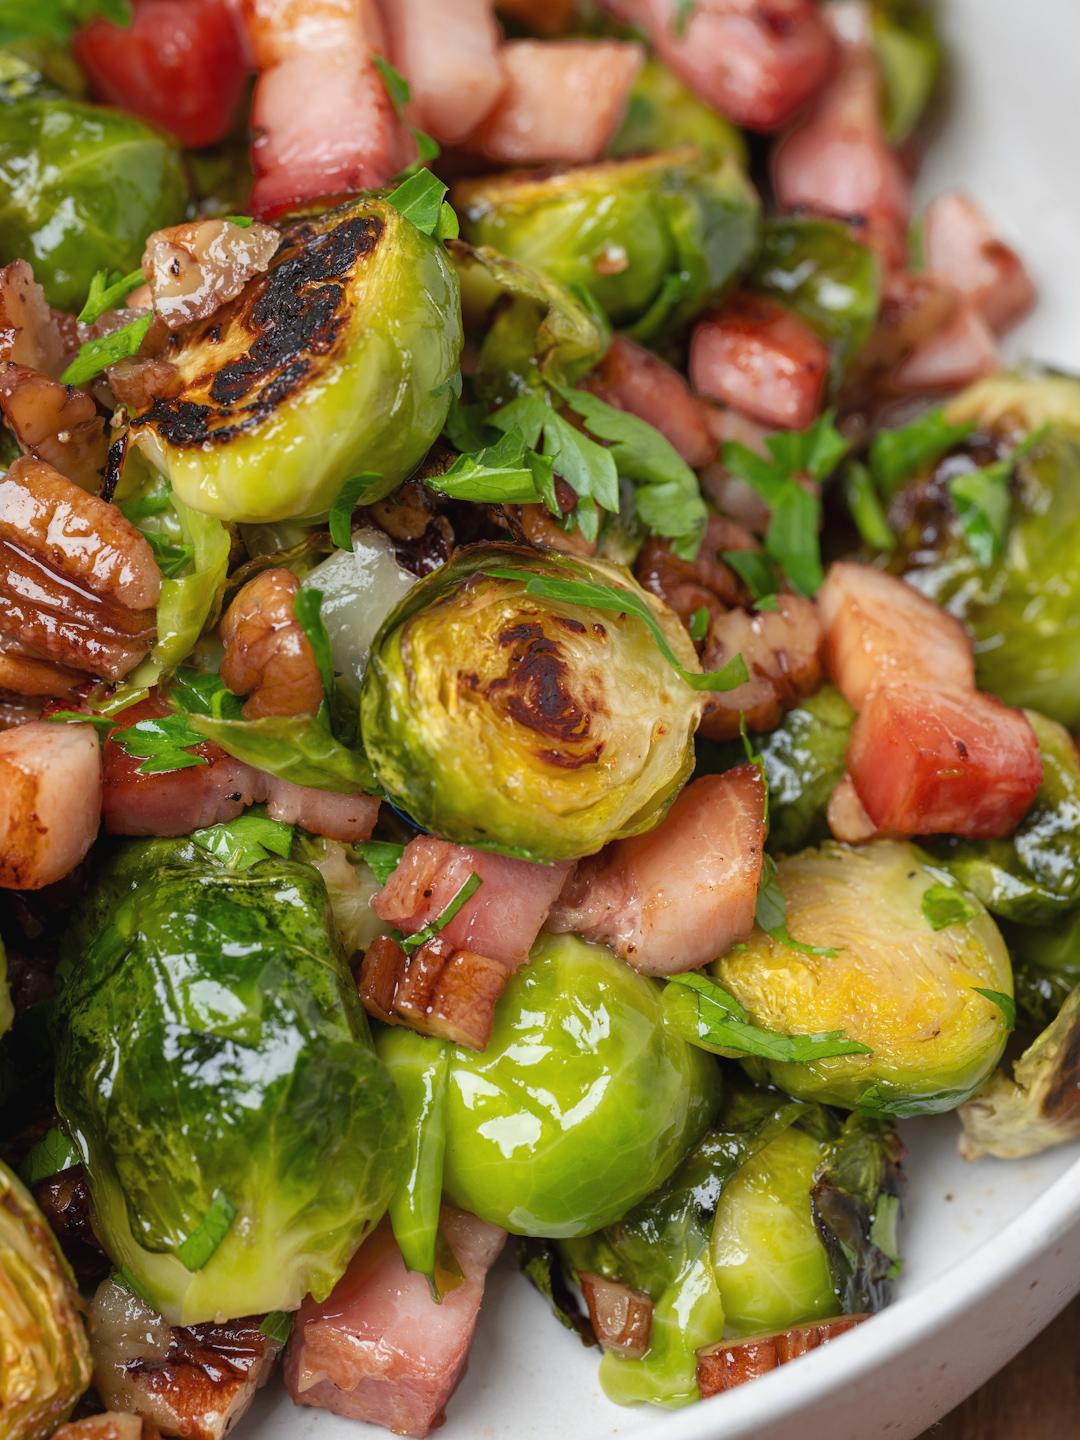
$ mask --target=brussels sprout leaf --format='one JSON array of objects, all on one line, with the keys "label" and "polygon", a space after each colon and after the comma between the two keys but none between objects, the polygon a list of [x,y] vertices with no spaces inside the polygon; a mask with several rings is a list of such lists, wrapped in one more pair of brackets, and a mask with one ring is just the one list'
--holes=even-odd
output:
[{"label": "brussels sprout leaf", "polygon": [[20,1167],[20,1174],[28,1186],[32,1187],[42,1180],[80,1163],[81,1156],[62,1128],[54,1126],[32,1147]]},{"label": "brussels sprout leaf", "polygon": [[274,855],[285,858],[290,854],[294,833],[292,825],[272,820],[261,814],[249,811],[232,821],[198,829],[192,832],[191,839],[195,845],[231,869],[244,870]]},{"label": "brussels sprout leaf", "polygon": [[951,925],[966,922],[976,915],[976,907],[963,891],[950,884],[938,883],[925,890],[922,899],[922,911],[933,931],[939,931]]},{"label": "brussels sprout leaf", "polygon": [[329,699],[332,693],[334,677],[332,654],[329,638],[321,612],[323,592],[315,588],[303,587],[295,595],[293,605],[294,615],[304,632],[311,646],[319,671],[325,696]]},{"label": "brussels sprout leaf", "polygon": [[0,45],[7,45],[26,40],[40,40],[57,44],[67,43],[74,31],[98,16],[123,26],[130,24],[132,16],[131,0],[37,0],[34,4],[27,0],[10,0],[0,6]]},{"label": "brussels sprout leaf", "polygon": [[755,917],[759,927],[774,940],[793,950],[809,955],[832,958],[839,952],[833,948],[812,946],[793,939],[787,930],[787,911],[786,900],[779,884],[776,864],[771,856],[765,855]]},{"label": "brussels sprout leaf", "polygon": [[879,431],[872,441],[869,452],[869,466],[876,488],[885,500],[889,499],[923,466],[934,462],[967,437],[975,428],[973,423],[949,424],[940,409],[930,411],[903,427]]},{"label": "brussels sprout leaf", "polygon": [[259,1331],[268,1337],[283,1344],[287,1342],[291,1334],[293,1323],[293,1315],[283,1311],[272,1311],[265,1316],[259,1326]]},{"label": "brussels sprout leaf", "polygon": [[1007,1027],[1010,1031],[1015,1030],[1016,1020],[1016,1005],[1012,996],[996,990],[982,987],[972,987],[974,991],[982,996],[995,1005],[1002,1013],[1005,1019]]},{"label": "brussels sprout leaf", "polygon": [[346,480],[329,510],[328,523],[331,538],[338,548],[351,552],[353,548],[352,531],[352,516],[363,495],[383,477],[375,472],[363,472]]},{"label": "brussels sprout leaf", "polygon": [[80,324],[91,324],[107,311],[119,307],[130,291],[144,282],[143,271],[139,269],[122,276],[116,271],[98,270],[92,278],[86,301],[77,318]]},{"label": "brussels sprout leaf", "polygon": [[896,549],[897,541],[890,527],[869,470],[865,465],[853,460],[847,467],[844,477],[844,493],[849,511],[861,538],[867,545],[877,550],[890,552]]},{"label": "brussels sprout leaf", "polygon": [[688,629],[692,639],[697,643],[703,641],[708,633],[709,623],[709,612],[707,606],[702,606],[694,611],[690,618]]},{"label": "brussels sprout leaf", "polygon": [[472,872],[443,910],[434,920],[412,935],[400,938],[399,943],[407,955],[420,948],[435,936],[451,922],[463,906],[476,892],[482,884],[481,877]]},{"label": "brussels sprout leaf", "polygon": [[[526,593],[548,599],[621,614],[631,614],[645,624],[664,657],[687,685],[696,690],[727,691],[736,688],[748,680],[748,671],[741,655],[735,655],[720,671],[701,673],[688,671],[676,657],[650,606],[633,593],[620,587],[576,580],[530,576],[525,582]],[[509,568],[493,567],[486,572],[494,578],[522,580],[522,573]]]},{"label": "brussels sprout leaf", "polygon": [[189,747],[202,744],[205,737],[192,728],[183,715],[176,713],[161,717],[148,717],[114,734],[112,738],[126,753],[144,759],[138,770],[139,774],[153,774],[164,773],[209,763],[204,756],[190,753]]},{"label": "brussels sprout leaf", "polygon": [[684,1036],[693,1043],[705,1041],[707,1048],[755,1056],[785,1063],[801,1063],[837,1055],[870,1053],[869,1048],[861,1043],[845,1039],[842,1031],[808,1035],[786,1035],[754,1024],[749,1014],[733,995],[709,977],[696,971],[670,977],[665,988],[665,1017],[685,1033],[684,1004],[668,1000],[671,989],[693,991],[696,1005],[696,1032]]},{"label": "brussels sprout leaf", "polygon": [[565,1276],[563,1262],[555,1245],[551,1240],[526,1237],[517,1237],[517,1258],[520,1269],[534,1287],[547,1301],[555,1318],[566,1328],[575,1332],[587,1348],[598,1344],[588,1315],[583,1313]]},{"label": "brussels sprout leaf", "polygon": [[381,793],[364,752],[343,745],[320,720],[306,715],[290,716],[267,716],[252,720],[225,718],[193,711],[188,714],[188,724],[198,732],[200,740],[209,739],[235,758],[296,784],[338,793]]},{"label": "brussels sprout leaf", "polygon": [[437,1041],[429,1047],[431,1060],[396,1078],[405,1113],[408,1148],[399,1180],[388,1209],[393,1232],[407,1269],[426,1275],[437,1302],[442,1296],[436,1279],[440,1208],[443,1186],[443,1169],[446,1141],[446,1111],[450,1070],[451,1051],[448,1045]]},{"label": "brussels sprout leaf", "polygon": [[901,1260],[897,1233],[900,1210],[900,1201],[899,1196],[882,1192],[878,1197],[871,1221],[869,1236],[871,1242],[893,1263],[888,1273],[888,1279],[895,1279],[901,1272]]},{"label": "brussels sprout leaf", "polygon": [[403,181],[387,198],[388,202],[424,234],[433,235],[441,221],[443,199],[448,187],[427,169],[420,169]]},{"label": "brussels sprout leaf", "polygon": [[212,1196],[210,1207],[198,1227],[177,1248],[177,1257],[188,1271],[195,1272],[206,1266],[226,1236],[236,1214],[236,1209],[222,1189],[218,1188]]},{"label": "brussels sprout leaf", "polygon": [[82,385],[102,373],[111,365],[137,354],[153,320],[153,314],[149,311],[120,328],[83,344],[75,358],[60,377],[62,383],[70,385]]},{"label": "brussels sprout leaf", "polygon": [[147,1292],[139,1283],[134,1276],[126,1266],[123,1266],[111,1276],[112,1281],[136,1296],[147,1306],[152,1310],[156,1308]]},{"label": "brussels sprout leaf", "polygon": [[355,848],[381,885],[385,885],[399,864],[405,846],[391,842],[373,841],[359,843]]}]

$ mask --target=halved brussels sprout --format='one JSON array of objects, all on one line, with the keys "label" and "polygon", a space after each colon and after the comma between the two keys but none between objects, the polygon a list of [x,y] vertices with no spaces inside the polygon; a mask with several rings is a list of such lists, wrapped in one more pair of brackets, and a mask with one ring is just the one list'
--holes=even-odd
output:
[{"label": "halved brussels sprout", "polygon": [[990,1074],[1003,1052],[1009,1028],[1001,1009],[975,987],[1012,996],[1012,978],[1008,954],[997,926],[978,901],[971,897],[972,918],[935,931],[923,910],[923,896],[940,880],[914,845],[881,839],[855,849],[833,843],[779,861],[778,882],[787,901],[787,931],[801,945],[833,953],[806,953],[756,929],[745,946],[733,949],[711,968],[759,1024],[788,1033],[843,1031],[847,1038],[867,1045],[872,1053],[831,1057],[807,1063],[745,1062],[752,1075],[763,1075],[791,1095],[859,1109],[870,1114],[912,1115],[950,1110],[969,1097]]},{"label": "halved brussels sprout", "polygon": [[324,1298],[388,1204],[401,1147],[401,1110],[391,1082],[376,1058],[353,981],[329,930],[325,887],[312,867],[273,858],[240,872],[198,858],[190,841],[129,844],[99,881],[69,939],[75,962],[58,1004],[56,1103],[86,1167],[99,1233],[112,1261],[128,1271],[147,1298],[172,1324],[186,1324],[296,1308],[306,1293]]},{"label": "halved brussels sprout", "polygon": [[612,839],[642,832],[655,825],[690,774],[701,699],[669,664],[642,618],[526,592],[526,583],[572,581],[619,587],[647,606],[684,668],[699,669],[689,634],[673,614],[614,564],[510,545],[468,546],[443,568],[420,582],[388,618],[373,645],[361,693],[361,725],[366,754],[389,797],[419,825],[455,842],[550,862],[592,854]]},{"label": "halved brussels sprout", "polygon": [[758,197],[736,163],[689,147],[633,159],[615,160],[567,171],[514,172],[459,184],[454,195],[466,238],[478,245],[487,245],[568,285],[587,288],[614,323],[634,327],[639,339],[687,320],[718,296],[753,256],[758,240]]},{"label": "halved brussels sprout", "polygon": [[998,1071],[987,1086],[959,1112],[965,1131],[959,1148],[967,1160],[989,1155],[1001,1158],[1018,1158],[1036,1154],[1048,1148],[1080,1138],[1080,986],[1069,995],[1055,1020],[1043,1031],[1015,1063],[1011,1079],[1004,1071]]},{"label": "halved brussels sprout", "polygon": [[[449,1201],[513,1233],[557,1238],[584,1235],[614,1221],[665,1180],[708,1125],[719,1097],[719,1069],[712,1059],[664,1029],[657,987],[618,961],[609,951],[571,936],[541,936],[527,964],[511,978],[496,1008],[493,1034],[483,1053],[451,1046],[444,1181]],[[405,1028],[381,1031],[376,1046],[391,1075],[416,1066],[418,1054],[439,1044]]]},{"label": "halved brussels sprout", "polygon": [[30,1195],[13,1173],[0,1161],[0,1428],[5,1440],[44,1440],[63,1422],[91,1381],[91,1355],[80,1312],[80,1301],[69,1269],[47,1224]]},{"label": "halved brussels sprout", "polygon": [[1048,928],[1014,925],[1005,926],[1005,935],[1013,964],[1018,1008],[1038,1026],[1044,1027],[1050,1024],[1074,988],[1080,985],[1080,908],[1073,910]]},{"label": "halved brussels sprout", "polygon": [[0,105],[0,264],[20,257],[30,261],[51,305],[76,312],[81,308],[94,273],[101,268],[128,273],[139,266],[147,233],[182,220],[188,195],[179,149],[168,137],[129,114],[61,97],[33,95]]},{"label": "halved brussels sprout", "polygon": [[607,149],[611,157],[634,156],[692,145],[704,152],[721,157],[730,157],[742,165],[746,164],[747,152],[744,136],[736,126],[698,96],[659,60],[650,57],[639,71],[632,88],[623,122]]},{"label": "halved brussels sprout", "polygon": [[1066,728],[1030,710],[1026,713],[1035,731],[1044,765],[1044,778],[1034,804],[1010,839],[981,841],[943,841],[932,847],[943,865],[967,889],[976,894],[993,914],[1028,925],[1050,925],[1080,900],[1080,760],[1074,743]]},{"label": "halved brussels sprout", "polygon": [[269,270],[203,323],[174,337],[164,357],[177,367],[183,387],[177,396],[157,400],[131,421],[132,441],[170,480],[179,497],[192,508],[232,521],[255,523],[326,514],[347,478],[366,471],[382,477],[363,497],[369,503],[391,492],[426,453],[445,422],[462,343],[457,281],[443,247],[382,199],[366,198],[320,218],[293,225]]},{"label": "halved brussels sprout", "polygon": [[[1080,725],[1080,571],[1080,380],[1057,375],[1017,374],[982,381],[952,401],[945,411],[947,420],[971,422],[986,431],[1016,440],[1046,425],[1048,433],[1019,464],[1013,488],[1011,525],[1001,554],[987,568],[980,568],[951,514],[937,515],[942,492],[917,479],[896,503],[901,507],[901,546],[906,555],[907,578],[962,619],[975,637],[978,683],[1013,706],[1033,708],[1075,731]],[[934,547],[927,546],[926,502],[931,503],[931,528],[937,538]]]}]

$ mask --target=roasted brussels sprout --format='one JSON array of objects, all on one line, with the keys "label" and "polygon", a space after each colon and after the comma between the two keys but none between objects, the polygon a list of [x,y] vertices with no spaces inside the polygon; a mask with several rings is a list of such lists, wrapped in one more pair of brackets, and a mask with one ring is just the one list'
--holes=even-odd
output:
[{"label": "roasted brussels sprout", "polygon": [[874,45],[883,80],[886,133],[891,145],[899,145],[910,136],[922,117],[931,98],[941,65],[942,53],[932,6],[919,0],[872,0],[871,19]]},{"label": "roasted brussels sprout", "polygon": [[[663,1028],[658,990],[603,949],[569,936],[541,936],[527,964],[512,977],[498,1003],[492,1037],[482,1054],[456,1046],[451,1048],[444,1181],[449,1201],[513,1233],[558,1238],[586,1234],[616,1220],[665,1179],[707,1127],[719,1096],[719,1070],[713,1060]],[[389,1029],[379,1034],[377,1050],[393,1075],[415,1069],[417,1052],[440,1044],[406,1029]]]},{"label": "roasted brussels sprout", "polygon": [[76,1401],[91,1383],[91,1360],[89,1346],[80,1313],[80,1303],[69,1269],[49,1228],[28,1191],[4,1164],[0,1161],[0,1428],[6,1440],[45,1440],[66,1419]]},{"label": "roasted brussels sprout", "polygon": [[[846,751],[855,711],[832,685],[827,684],[789,711],[775,730],[756,738],[756,750],[762,756],[769,788],[769,849],[778,853],[792,852],[829,836],[825,813],[832,791],[844,774]],[[741,745],[698,741],[698,771],[704,773],[715,773],[739,763],[744,757]]]},{"label": "roasted brussels sprout", "polygon": [[924,895],[941,881],[913,845],[880,839],[857,849],[831,843],[779,861],[777,878],[787,903],[787,930],[802,949],[756,930],[744,947],[736,947],[713,966],[714,973],[760,1024],[788,1033],[843,1031],[847,1038],[869,1046],[871,1053],[831,1057],[803,1064],[747,1061],[747,1068],[800,1099],[825,1101],[874,1114],[903,1116],[954,1109],[981,1085],[1001,1057],[1009,1027],[1001,1008],[975,987],[1011,996],[1012,980],[1008,954],[996,924],[973,896],[964,907],[971,917],[935,930],[924,910]]},{"label": "roasted brussels sprout", "polygon": [[636,605],[647,604],[671,649],[688,671],[699,668],[687,632],[671,612],[615,565],[505,544],[463,549],[449,564],[420,582],[390,615],[374,641],[361,692],[361,725],[367,756],[390,799],[421,826],[453,841],[548,862],[592,854],[612,839],[645,831],[655,825],[688,777],[693,763],[692,738],[702,703],[668,662],[645,621],[632,611],[619,614],[555,597],[562,581],[621,587]]},{"label": "roasted brussels sprout", "polygon": [[1034,804],[1010,839],[983,841],[943,841],[933,847],[942,864],[967,889],[977,895],[994,915],[1029,925],[1050,925],[1080,901],[1080,762],[1074,742],[1064,727],[1030,710],[1026,713],[1035,731],[1044,767],[1044,778]]},{"label": "roasted brussels sprout", "polygon": [[1012,1078],[1000,1070],[974,1099],[960,1109],[964,1130],[960,1152],[969,1160],[988,1154],[1001,1158],[1017,1158],[1035,1154],[1053,1146],[1080,1138],[1080,986],[1069,995],[1055,1020],[1042,1032],[1014,1064]]},{"label": "roasted brussels sprout", "polygon": [[670,70],[657,59],[651,57],[642,65],[632,88],[623,122],[608,148],[608,155],[615,157],[633,156],[692,145],[704,152],[721,157],[730,157],[744,165],[747,157],[745,140],[739,129],[691,90]]},{"label": "roasted brussels sprout", "polygon": [[1047,426],[1043,439],[1019,462],[1013,487],[1011,524],[1001,554],[983,569],[969,550],[947,500],[941,514],[941,487],[934,477],[919,476],[895,502],[889,518],[897,520],[907,578],[962,619],[975,636],[978,684],[1015,707],[1029,706],[1075,731],[1080,725],[1080,630],[1074,620],[1080,608],[1080,380],[1056,375],[1018,374],[981,381],[945,408],[948,421],[974,423],[980,431],[1014,440]]},{"label": "roasted brussels sprout", "polygon": [[297,1307],[306,1293],[324,1298],[387,1206],[401,1144],[402,1117],[394,1089],[374,1053],[354,985],[329,930],[325,886],[310,866],[272,858],[241,872],[201,859],[190,841],[129,844],[99,880],[69,938],[75,960],[58,1005],[56,1103],[87,1170],[99,1233],[110,1256],[171,1323],[187,1324]]},{"label": "roasted brussels sprout", "polygon": [[183,219],[188,189],[175,142],[131,115],[53,95],[32,95],[0,106],[0,264],[20,257],[29,260],[53,307],[79,311],[94,273],[101,268],[128,273],[139,266],[147,233]]},{"label": "roasted brussels sprout", "polygon": [[1075,987],[1080,986],[1080,908],[1076,908],[1047,928],[1006,924],[1004,931],[1014,970],[1017,1008],[1040,1028],[1049,1025]]},{"label": "roasted brussels sprout", "polygon": [[326,514],[347,478],[366,471],[382,478],[364,494],[368,504],[393,490],[429,449],[445,421],[462,342],[457,282],[443,247],[385,201],[367,198],[290,230],[270,269],[202,324],[173,338],[164,357],[177,367],[183,387],[176,396],[157,400],[132,420],[132,441],[170,480],[181,500],[195,509],[232,521],[255,523]]},{"label": "roasted brussels sprout", "polygon": [[518,172],[462,183],[454,193],[466,238],[475,244],[487,245],[566,284],[587,288],[611,320],[643,337],[687,320],[716,297],[752,257],[758,240],[758,200],[736,162],[687,148],[637,158],[602,162],[590,167],[558,172]]},{"label": "roasted brussels sprout", "polygon": [[869,337],[877,317],[880,299],[881,265],[874,251],[854,238],[848,226],[828,219],[787,218],[770,220],[763,227],[762,248],[747,279],[749,285],[783,303],[800,316],[831,351],[831,384],[836,387]]}]

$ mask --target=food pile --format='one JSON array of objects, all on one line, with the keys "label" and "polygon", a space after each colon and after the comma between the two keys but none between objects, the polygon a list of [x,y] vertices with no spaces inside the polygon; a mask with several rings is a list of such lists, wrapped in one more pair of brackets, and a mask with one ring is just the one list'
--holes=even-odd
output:
[{"label": "food pile", "polygon": [[998,340],[1035,301],[1025,266],[970,197],[949,192],[915,214],[910,191],[941,91],[933,7],[911,0],[42,0],[0,27],[0,1085],[0,1432],[10,1440],[221,1440],[277,1366],[294,1401],[420,1437],[439,1424],[467,1362],[488,1273],[506,1244],[557,1319],[599,1350],[599,1381],[612,1401],[679,1406],[736,1385],[842,1335],[887,1303],[899,1268],[904,1118],[957,1111],[966,1156],[1024,1157],[1080,1134],[1080,380],[1003,366]]}]

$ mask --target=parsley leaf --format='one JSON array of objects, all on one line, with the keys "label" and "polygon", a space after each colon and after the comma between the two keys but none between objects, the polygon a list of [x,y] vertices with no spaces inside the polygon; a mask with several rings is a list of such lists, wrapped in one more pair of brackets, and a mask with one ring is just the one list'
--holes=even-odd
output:
[{"label": "parsley leaf", "polygon": [[832,1056],[871,1053],[866,1045],[846,1038],[841,1030],[816,1034],[789,1035],[756,1025],[740,1002],[716,981],[698,971],[670,976],[665,989],[665,1013],[671,1021],[679,1015],[679,1000],[668,1000],[672,986],[676,987],[676,996],[682,990],[693,991],[696,1004],[696,1033],[687,1033],[686,1038],[707,1048],[764,1058],[785,1063],[802,1063]]},{"label": "parsley leaf", "polygon": [[407,126],[417,146],[418,163],[425,163],[438,157],[441,152],[440,147],[433,137],[408,123],[405,111],[411,97],[411,88],[405,77],[382,55],[375,53],[371,58],[383,81],[396,114]]},{"label": "parsley leaf", "polygon": [[294,831],[292,825],[272,820],[258,812],[248,812],[232,820],[192,831],[191,839],[196,846],[231,869],[244,870],[274,855],[287,859],[291,851]]},{"label": "parsley leaf", "polygon": [[444,196],[449,188],[428,170],[423,168],[409,176],[387,197],[387,201],[424,234],[433,235],[440,223]]},{"label": "parsley leaf", "polygon": [[984,467],[952,477],[949,481],[949,490],[967,546],[981,568],[987,568],[1001,552],[1008,529],[1012,500],[1009,481],[1017,462],[1041,441],[1046,432],[1046,426],[1032,433],[1007,456]]},{"label": "parsley leaf", "polygon": [[937,460],[972,433],[975,427],[973,422],[952,425],[946,421],[941,409],[934,409],[920,416],[906,426],[880,431],[874,436],[869,449],[869,467],[877,490],[887,502],[918,469]]},{"label": "parsley leaf", "polygon": [[65,723],[84,723],[92,725],[103,737],[115,727],[115,720],[109,716],[66,710],[59,710],[42,717],[50,722]]},{"label": "parsley leaf", "polygon": [[182,714],[175,713],[161,717],[148,717],[112,734],[112,740],[128,754],[144,759],[138,770],[139,774],[158,774],[208,764],[204,756],[190,753],[189,747],[204,743],[204,737],[190,725]]},{"label": "parsley leaf", "polygon": [[786,899],[779,884],[776,863],[771,856],[765,855],[758,895],[755,918],[758,925],[769,937],[788,948],[803,954],[825,958],[833,958],[839,953],[835,948],[817,947],[795,940],[787,930],[787,910]]},{"label": "parsley leaf", "polygon": [[439,915],[431,922],[415,933],[406,937],[400,938],[398,942],[407,955],[420,948],[435,936],[451,922],[463,906],[479,889],[482,883],[481,877],[474,872],[469,876]]},{"label": "parsley leaf", "polygon": [[922,913],[932,929],[937,932],[954,924],[965,923],[976,915],[976,907],[964,892],[951,884],[939,883],[931,886],[924,893],[922,899]]},{"label": "parsley leaf", "polygon": [[675,0],[675,5],[671,25],[672,32],[679,37],[683,37],[686,33],[687,28],[697,4],[697,0]]},{"label": "parsley leaf", "polygon": [[772,563],[764,552],[754,550],[722,551],[724,560],[748,588],[754,601],[758,603],[774,597],[779,587],[779,579]]},{"label": "parsley leaf", "polygon": [[705,606],[701,606],[691,615],[688,627],[691,638],[697,643],[703,641],[708,633],[709,625],[709,609]]},{"label": "parsley leaf", "polygon": [[182,666],[176,673],[169,694],[170,701],[189,713],[201,714],[223,719],[238,719],[242,717],[243,700],[227,688],[216,673],[199,671],[190,666]]},{"label": "parsley leaf", "polygon": [[197,1272],[206,1266],[226,1236],[236,1215],[236,1209],[223,1190],[218,1187],[213,1194],[210,1206],[199,1225],[176,1249],[177,1257],[188,1271]]},{"label": "parsley leaf", "polygon": [[32,1187],[42,1180],[80,1163],[81,1155],[67,1135],[59,1126],[52,1126],[30,1150],[20,1166],[20,1174],[27,1186]]},{"label": "parsley leaf", "polygon": [[272,1311],[265,1316],[259,1326],[260,1333],[283,1344],[287,1342],[291,1334],[293,1323],[293,1315],[283,1311]]},{"label": "parsley leaf", "polygon": [[494,504],[523,504],[543,502],[556,514],[560,512],[555,498],[553,466],[548,457],[538,455],[528,450],[519,429],[507,430],[494,444],[471,454],[460,454],[446,472],[424,478],[428,487],[455,499]]},{"label": "parsley leaf", "polygon": [[1013,997],[997,990],[980,987],[971,987],[974,991],[993,1003],[1002,1013],[1009,1031],[1015,1030],[1016,1022],[1016,1006]]},{"label": "parsley leaf", "polygon": [[315,588],[303,587],[295,594],[293,605],[294,616],[304,631],[313,651],[322,682],[325,696],[329,699],[333,691],[334,669],[329,638],[321,612],[323,592]]},{"label": "parsley leaf", "polygon": [[185,543],[171,541],[163,534],[148,530],[141,530],[152,549],[156,563],[162,575],[167,578],[175,578],[187,570],[194,560],[194,547]]},{"label": "parsley leaf", "polygon": [[254,222],[253,217],[248,215],[240,214],[231,214],[220,217],[226,222],[234,225],[242,229],[250,228]]},{"label": "parsley leaf", "polygon": [[373,472],[363,472],[345,481],[329,510],[328,523],[331,539],[338,548],[351,552],[353,548],[352,529],[352,516],[363,495],[382,479],[381,473]]},{"label": "parsley leaf", "polygon": [[742,654],[737,654],[718,671],[701,674],[687,670],[674,653],[650,606],[636,595],[622,587],[592,582],[530,575],[526,580],[518,570],[493,566],[485,572],[495,578],[522,581],[527,594],[575,605],[621,614],[630,614],[645,624],[664,657],[684,682],[695,690],[726,691],[736,688],[748,680],[748,673]]},{"label": "parsley leaf", "polygon": [[119,307],[131,291],[145,281],[141,268],[122,277],[119,272],[102,270],[96,272],[92,277],[86,301],[77,318],[80,324],[91,324],[107,311]]},{"label": "parsley leaf", "polygon": [[847,466],[844,476],[844,495],[851,515],[860,536],[864,543],[876,550],[890,552],[896,549],[897,541],[890,527],[870,471],[862,462],[853,461]]},{"label": "parsley leaf", "polygon": [[69,385],[81,385],[105,371],[110,366],[126,358],[137,355],[153,318],[152,312],[147,312],[120,328],[83,344],[77,355],[60,377],[62,383]]},{"label": "parsley leaf", "polygon": [[368,841],[357,844],[355,848],[381,885],[385,885],[396,868],[404,852],[404,846],[393,842],[375,841]]}]

